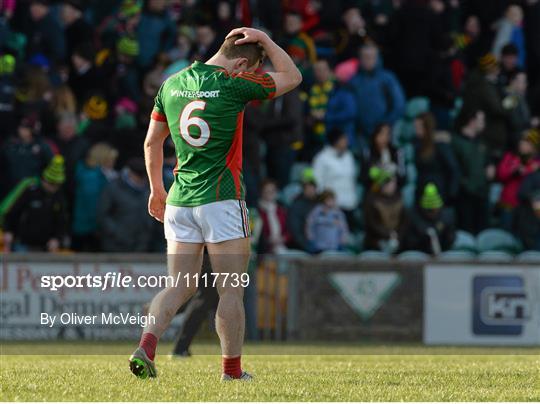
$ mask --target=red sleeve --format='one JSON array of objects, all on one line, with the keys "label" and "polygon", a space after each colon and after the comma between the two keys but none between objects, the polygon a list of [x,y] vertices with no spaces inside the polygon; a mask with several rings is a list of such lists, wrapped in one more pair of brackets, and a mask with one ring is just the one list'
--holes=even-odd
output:
[{"label": "red sleeve", "polygon": [[512,177],[520,167],[520,163],[519,158],[511,153],[506,153],[503,157],[497,168],[497,176],[500,181],[505,182],[512,178]]}]

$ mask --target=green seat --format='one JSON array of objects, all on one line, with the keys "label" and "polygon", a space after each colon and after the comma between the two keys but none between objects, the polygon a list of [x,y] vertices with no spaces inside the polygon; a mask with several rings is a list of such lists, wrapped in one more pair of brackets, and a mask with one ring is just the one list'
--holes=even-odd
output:
[{"label": "green seat", "polygon": [[540,251],[530,250],[520,253],[517,257],[517,261],[523,263],[535,263],[540,264]]},{"label": "green seat", "polygon": [[409,251],[405,251],[401,253],[397,256],[398,261],[417,262],[422,262],[427,261],[431,259],[430,255],[427,254],[421,251],[411,250]]},{"label": "green seat", "polygon": [[513,255],[503,251],[484,251],[478,255],[478,260],[482,262],[490,262],[495,263],[510,262],[514,259]]},{"label": "green seat", "polygon": [[473,251],[469,251],[449,250],[451,251],[446,251],[440,254],[437,259],[442,262],[454,262],[471,261],[476,259],[476,255]]},{"label": "green seat", "polygon": [[475,237],[471,234],[467,232],[459,229],[456,233],[456,237],[453,245],[451,250],[458,251],[469,251],[475,253],[477,250]]},{"label": "green seat", "polygon": [[381,251],[373,250],[368,250],[361,253],[357,256],[359,260],[366,261],[386,261],[392,258],[391,257],[388,253],[386,253]]},{"label": "green seat", "polygon": [[487,229],[478,234],[476,240],[477,250],[481,252],[488,251],[501,251],[513,254],[517,253],[521,251],[521,245],[513,236],[513,235],[501,229],[491,228],[493,229]]},{"label": "green seat", "polygon": [[329,259],[329,260],[336,259],[349,259],[349,260],[354,257],[355,257],[355,254],[351,252],[343,251],[324,251],[318,255],[319,258],[324,260]]}]

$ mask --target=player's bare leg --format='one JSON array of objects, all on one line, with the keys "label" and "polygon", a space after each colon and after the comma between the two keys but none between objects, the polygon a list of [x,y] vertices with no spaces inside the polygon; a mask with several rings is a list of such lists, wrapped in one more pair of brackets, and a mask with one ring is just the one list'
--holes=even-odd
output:
[{"label": "player's bare leg", "polygon": [[[155,296],[151,303],[148,314],[155,318],[155,322],[149,322],[143,332],[139,346],[130,359],[130,368],[135,375],[142,378],[155,377],[156,373],[154,362],[155,352],[158,341],[170,324],[178,309],[196,292],[197,288],[194,276],[201,272],[204,244],[194,243],[184,243],[168,241],[168,251],[167,258],[168,274],[175,280],[180,272],[181,283],[176,286],[170,284]],[[190,283],[184,281],[184,274],[189,274]]]},{"label": "player's bare leg", "polygon": [[222,275],[219,276],[216,285],[220,299],[216,314],[216,329],[220,339],[223,361],[223,380],[252,378],[241,369],[241,357],[245,326],[245,318],[243,298],[243,288],[239,282],[239,276],[247,270],[250,252],[249,238],[242,238],[219,243],[207,244],[212,267],[214,273],[234,275],[226,278]]}]

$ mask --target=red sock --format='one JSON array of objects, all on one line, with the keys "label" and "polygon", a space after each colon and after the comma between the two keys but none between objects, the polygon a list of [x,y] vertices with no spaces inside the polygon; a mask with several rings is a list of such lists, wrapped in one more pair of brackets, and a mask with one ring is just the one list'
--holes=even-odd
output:
[{"label": "red sock", "polygon": [[158,340],[156,336],[151,333],[143,333],[140,340],[139,347],[143,348],[149,358],[149,359],[153,361],[155,357],[155,353]]},{"label": "red sock", "polygon": [[233,358],[229,358],[223,357],[222,360],[223,373],[228,375],[234,378],[240,378],[240,377],[242,373],[241,364],[241,356],[240,356]]}]

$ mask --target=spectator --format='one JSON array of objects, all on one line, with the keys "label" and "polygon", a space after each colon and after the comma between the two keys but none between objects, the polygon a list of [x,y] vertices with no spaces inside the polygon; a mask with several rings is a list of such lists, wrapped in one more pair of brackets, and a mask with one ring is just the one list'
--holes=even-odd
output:
[{"label": "spectator", "polygon": [[482,34],[481,24],[479,18],[475,15],[469,15],[465,20],[463,32],[455,36],[455,44],[458,50],[462,52],[465,63],[468,68],[472,68],[475,67],[477,62],[481,56],[485,54],[489,47],[483,39],[485,35]]},{"label": "spectator", "polygon": [[378,167],[372,167],[370,170],[370,176],[373,184],[371,188],[368,192],[364,202],[364,220],[366,233],[364,243],[364,248],[368,250],[381,250],[389,253],[393,253],[397,252],[401,245],[406,225],[406,214],[404,204],[400,193],[398,189],[396,178],[390,173]]},{"label": "spectator", "polygon": [[505,87],[509,84],[509,77],[514,74],[521,69],[519,69],[518,50],[516,46],[510,43],[506,45],[502,48],[500,62],[500,66],[501,70],[499,76],[499,83],[503,89]]},{"label": "spectator", "polygon": [[169,60],[174,62],[167,66],[167,67],[163,73],[163,79],[167,78],[186,67],[189,65],[189,54],[193,45],[194,34],[192,29],[188,26],[180,26],[177,31],[176,44],[167,54]]},{"label": "spectator", "polygon": [[372,185],[372,181],[369,175],[369,169],[374,166],[381,168],[390,173],[396,176],[399,186],[404,185],[406,178],[406,171],[404,158],[401,151],[392,145],[391,140],[391,126],[385,123],[377,125],[370,139],[370,148],[363,148],[362,163],[363,182],[365,187],[369,189]]},{"label": "spectator", "polygon": [[214,28],[209,22],[201,20],[198,24],[195,31],[195,40],[193,48],[191,52],[191,59],[193,60],[205,62],[218,51],[220,44],[220,40],[217,36]]},{"label": "spectator", "polygon": [[84,20],[83,15],[85,7],[83,0],[65,0],[63,4],[61,17],[64,24],[64,28],[66,43],[66,54],[68,61],[75,49],[80,45],[84,43],[93,43],[93,31],[91,26]]},{"label": "spectator", "polygon": [[61,187],[65,180],[64,162],[62,156],[56,155],[43,172],[41,180],[32,183],[28,182],[28,187],[22,191],[13,203],[5,216],[4,225],[4,246],[6,251],[41,251],[58,252],[67,235],[67,219],[68,213]]},{"label": "spectator", "polygon": [[523,68],[525,65],[526,54],[525,53],[525,39],[522,26],[523,18],[523,9],[518,5],[509,5],[503,18],[497,23],[497,33],[493,45],[492,52],[499,60],[504,46],[510,43],[516,47],[518,51],[518,67]]},{"label": "spectator", "polygon": [[404,239],[404,248],[411,250],[417,250],[436,256],[442,252],[450,249],[455,239],[454,216],[450,209],[445,208],[443,199],[439,193],[436,185],[432,183],[428,183],[423,189],[419,204],[411,211],[410,220]]},{"label": "spectator", "polygon": [[456,198],[459,185],[459,167],[452,149],[450,136],[445,132],[436,132],[436,122],[434,116],[430,113],[424,113],[416,117],[414,123],[416,135],[415,146],[415,164],[417,171],[416,187],[417,191],[417,199],[424,191],[425,186],[429,183],[434,183],[444,202],[448,205]]},{"label": "spectator", "polygon": [[519,140],[523,131],[529,127],[531,122],[531,114],[526,100],[527,82],[527,76],[525,72],[520,70],[518,70],[508,76],[508,85],[504,90],[504,97],[502,101],[503,107],[508,111],[509,117],[509,147],[514,147]]},{"label": "spectator", "polygon": [[357,139],[355,122],[357,109],[355,96],[350,85],[339,78],[334,83],[334,88],[330,93],[326,109],[325,122],[325,129],[328,131],[337,128],[346,133],[348,138],[349,146],[353,152],[359,152],[359,143]]},{"label": "spectator", "polygon": [[[136,63],[137,58],[140,52],[139,45],[136,39],[126,36],[122,36],[116,44],[117,63],[115,75],[116,92],[118,96],[122,95],[135,100],[139,100],[141,96],[140,85],[140,71]],[[160,84],[162,78],[160,76]]]},{"label": "spectator", "polygon": [[537,190],[526,199],[522,200],[516,211],[514,223],[514,231],[521,241],[525,249],[530,250],[535,250],[540,251],[540,191]]},{"label": "spectator", "polygon": [[[290,182],[290,171],[295,159],[297,150],[301,147],[303,139],[303,132],[302,119],[303,107],[298,88],[295,89],[282,96],[270,101],[265,109],[264,123],[261,135],[267,145],[266,156],[266,162],[269,175],[275,178],[279,187],[283,187]],[[275,156],[281,156],[277,160]]]},{"label": "spectator", "polygon": [[278,192],[277,184],[274,180],[268,179],[262,182],[258,208],[262,223],[262,238],[266,245],[260,249],[265,253],[279,253],[286,250],[286,245],[290,237],[288,233],[286,225],[287,221],[286,219],[287,215],[285,208],[278,204],[277,200]]},{"label": "spectator", "polygon": [[[392,65],[408,97],[416,96],[425,94],[425,84],[432,68],[432,57],[437,44],[439,44],[443,29],[437,16],[430,8],[416,1],[406,1],[395,13],[389,26],[389,40],[391,47]],[[427,2],[430,6],[434,1]]]},{"label": "spectator", "polygon": [[99,70],[94,64],[95,51],[90,43],[86,43],[78,46],[73,52],[71,60],[73,66],[70,72],[68,83],[74,94],[77,100],[82,100],[91,94],[104,89],[104,78]]},{"label": "spectator", "polygon": [[351,84],[356,95],[357,105],[358,128],[364,137],[368,136],[373,133],[376,125],[383,122],[393,125],[402,115],[404,111],[405,99],[403,91],[397,79],[393,73],[383,68],[382,63],[379,59],[378,48],[373,44],[369,44],[362,47],[360,53],[361,69],[352,79]]},{"label": "spectator", "polygon": [[337,206],[335,193],[327,190],[322,192],[319,198],[320,202],[308,215],[306,223],[306,237],[311,246],[308,251],[316,253],[326,251],[338,251],[343,250],[347,241],[349,233],[346,219],[344,214]]},{"label": "spectator", "polygon": [[291,238],[291,242],[290,244],[292,248],[299,249],[306,251],[310,251],[310,245],[306,235],[306,226],[307,218],[309,214],[317,204],[317,188],[312,168],[306,168],[302,174],[302,193],[293,201],[288,210],[287,221],[288,228]]},{"label": "spectator", "polygon": [[14,56],[10,54],[5,54],[0,57],[0,120],[3,124],[3,129],[0,133],[0,143],[3,143],[7,134],[12,133],[15,128],[16,122],[14,118],[15,100],[15,82],[16,60]]},{"label": "spectator", "polygon": [[49,59],[55,62],[60,62],[64,60],[65,54],[65,40],[61,26],[53,16],[50,11],[50,0],[30,0],[30,17],[31,21],[28,25],[27,35],[28,39],[27,54],[32,55],[39,53],[43,54]]},{"label": "spectator", "polygon": [[351,7],[343,11],[342,18],[345,27],[342,30],[340,44],[336,51],[339,63],[357,57],[358,48],[365,44],[368,39],[367,24],[361,13],[360,9],[357,7]]},{"label": "spectator", "polygon": [[[302,24],[302,16],[296,12],[290,11],[285,14],[284,21],[284,29],[285,39],[284,48],[294,61],[304,77],[310,77],[306,74],[310,66],[314,64],[317,58],[316,48],[312,38],[309,34],[303,31]],[[309,79],[308,82],[303,84],[309,84]]]},{"label": "spectator", "polygon": [[351,229],[355,227],[354,211],[358,205],[358,186],[356,180],[359,174],[356,162],[351,152],[348,148],[348,139],[346,134],[342,131],[338,129],[334,129],[328,133],[327,137],[329,144],[313,158],[313,164],[314,175],[319,191],[330,190],[334,192],[337,200],[337,206],[344,211]]},{"label": "spectator", "polygon": [[153,220],[147,213],[147,206],[149,191],[143,158],[133,158],[128,163],[118,179],[113,180],[104,187],[100,199],[97,216],[98,220],[98,230],[102,250],[108,252],[145,252],[150,251],[152,230],[154,225]]},{"label": "spectator", "polygon": [[72,230],[73,234],[72,245],[73,249],[77,251],[99,251],[99,239],[97,235],[97,207],[104,187],[111,181],[116,179],[117,175],[113,168],[119,152],[105,143],[97,143],[89,150],[85,160],[78,163],[75,172],[75,196],[73,212]]},{"label": "spectator", "polygon": [[140,47],[140,50],[137,61],[140,66],[144,69],[149,67],[159,52],[166,52],[173,46],[176,35],[176,29],[166,10],[167,4],[167,0],[148,0],[142,14],[137,29],[137,41]]},{"label": "spectator", "polygon": [[467,110],[463,109],[459,118],[459,132],[453,136],[452,145],[459,166],[460,176],[460,184],[456,203],[458,228],[476,234],[487,227],[489,211],[488,206],[489,181],[494,178],[495,168],[488,164],[488,157],[486,147],[479,141],[479,136],[485,128],[485,114],[480,110]]},{"label": "spectator", "polygon": [[502,105],[502,101],[498,91],[496,83],[499,72],[499,68],[496,58],[491,54],[487,54],[480,59],[479,64],[479,68],[470,75],[465,84],[463,95],[463,105],[462,109],[471,115],[471,111],[475,112],[479,110],[483,111],[485,118],[485,128],[481,136],[481,140],[488,148],[488,153],[491,158],[499,159],[507,146],[507,120],[508,116]]},{"label": "spectator", "polygon": [[132,38],[134,38],[137,34],[137,29],[141,19],[142,3],[140,0],[123,0],[118,12],[114,15],[107,16],[101,23],[96,30],[96,31],[101,47],[111,49],[115,47],[120,37],[126,36]]},{"label": "spectator", "polygon": [[126,129],[133,129],[137,126],[136,117],[137,110],[138,108],[136,103],[132,100],[127,97],[121,97],[117,102],[115,106],[115,120],[114,125],[115,129],[119,130]]},{"label": "spectator", "polygon": [[310,137],[306,139],[308,144],[306,146],[316,152],[321,148],[324,143],[324,138],[326,130],[325,125],[325,120],[329,96],[334,88],[334,80],[331,69],[327,60],[320,59],[313,65],[313,69],[315,81],[309,89],[307,101],[307,108],[308,112],[307,123],[309,130]]},{"label": "spectator", "polygon": [[84,135],[92,144],[106,139],[110,135],[109,128],[106,122],[109,112],[109,107],[105,98],[100,95],[93,95],[84,103],[82,117],[79,128],[79,133]]},{"label": "spectator", "polygon": [[74,94],[69,86],[65,85],[61,85],[54,90],[52,104],[52,111],[55,119],[58,119],[62,116],[69,114],[75,115],[78,111],[77,105],[77,101]]},{"label": "spectator", "polygon": [[52,150],[48,144],[43,141],[39,135],[41,124],[36,114],[30,114],[22,118],[19,123],[17,129],[17,136],[9,139],[2,148],[2,163],[4,167],[1,175],[6,177],[6,191],[10,190],[24,178],[40,176],[44,169],[49,163],[53,156]]},{"label": "spectator", "polygon": [[507,151],[497,168],[497,178],[504,186],[500,197],[499,206],[502,211],[502,224],[507,230],[511,230],[512,220],[512,212],[519,205],[518,195],[518,191],[523,180],[526,176],[540,169],[540,159],[537,154],[540,148],[540,132],[534,128],[525,132],[515,152]]},{"label": "spectator", "polygon": [[65,160],[66,176],[66,194],[70,203],[73,199],[75,184],[75,170],[77,162],[84,158],[90,145],[86,137],[76,135],[77,125],[77,120],[75,115],[66,113],[58,118],[56,130],[57,128],[55,143]]}]

